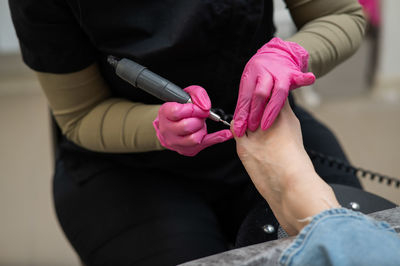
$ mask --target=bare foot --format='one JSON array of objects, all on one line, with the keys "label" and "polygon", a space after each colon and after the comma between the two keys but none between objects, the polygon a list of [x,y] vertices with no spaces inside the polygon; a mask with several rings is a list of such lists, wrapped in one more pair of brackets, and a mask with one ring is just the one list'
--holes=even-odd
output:
[{"label": "bare foot", "polygon": [[301,222],[306,218],[314,215],[324,210],[335,207],[340,207],[330,186],[325,183],[317,174],[314,169],[312,163],[304,149],[299,121],[292,111],[287,101],[284,107],[272,126],[267,131],[262,131],[260,128],[254,132],[248,131],[243,137],[239,138],[235,137],[237,144],[237,152],[242,162],[259,192],[268,202],[278,220],[283,228],[291,235],[297,234],[307,223],[307,221]]}]

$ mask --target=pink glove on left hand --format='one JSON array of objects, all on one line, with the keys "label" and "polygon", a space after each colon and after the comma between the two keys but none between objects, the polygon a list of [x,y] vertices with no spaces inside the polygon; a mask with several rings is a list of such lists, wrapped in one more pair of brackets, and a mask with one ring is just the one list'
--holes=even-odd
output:
[{"label": "pink glove on left hand", "polygon": [[304,73],[308,68],[308,54],[306,50],[296,43],[284,41],[278,38],[274,38],[259,49],[246,65],[241,79],[238,100],[234,116],[234,133],[239,137],[243,136],[247,128],[254,132],[260,125],[264,131],[270,127],[282,108],[286,100],[290,90],[303,86],[312,85],[315,80],[315,76],[311,73]]},{"label": "pink glove on left hand", "polygon": [[194,156],[202,150],[210,146],[233,138],[233,133],[229,130],[222,130],[211,134],[207,134],[207,129],[205,121],[209,114],[211,107],[211,102],[206,91],[201,86],[190,86],[183,90],[190,94],[193,103],[182,104],[174,102],[169,102],[165,103],[160,107],[157,118],[154,120],[153,125],[156,131],[157,136],[162,146],[186,156]]}]

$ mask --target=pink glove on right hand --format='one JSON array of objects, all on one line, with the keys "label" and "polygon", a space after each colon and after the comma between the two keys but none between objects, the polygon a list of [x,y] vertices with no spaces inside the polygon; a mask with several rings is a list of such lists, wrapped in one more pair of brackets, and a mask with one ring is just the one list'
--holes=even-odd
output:
[{"label": "pink glove on right hand", "polygon": [[211,134],[207,134],[207,129],[205,121],[209,114],[211,107],[211,102],[205,90],[199,86],[189,86],[183,90],[190,94],[193,103],[182,104],[171,102],[167,102],[160,107],[157,118],[154,120],[153,125],[156,131],[157,136],[162,146],[186,156],[194,156],[199,152],[204,149],[215,144],[220,143],[233,138],[233,133],[229,130],[222,130]]},{"label": "pink glove on right hand", "polygon": [[282,108],[286,100],[290,90],[303,86],[311,85],[315,81],[315,77],[311,72],[306,73],[308,66],[308,59],[309,55],[305,49],[296,43],[284,41],[278,38],[274,38],[259,49],[246,65],[241,79],[237,104],[234,116],[234,132],[239,137],[243,136],[246,130],[255,131],[260,125],[262,130],[268,129],[272,124]]}]

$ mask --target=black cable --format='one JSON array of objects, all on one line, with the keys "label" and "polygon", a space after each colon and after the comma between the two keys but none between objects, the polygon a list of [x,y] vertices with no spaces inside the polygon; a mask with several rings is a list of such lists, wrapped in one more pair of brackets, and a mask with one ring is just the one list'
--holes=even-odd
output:
[{"label": "black cable", "polygon": [[306,150],[311,160],[319,160],[323,164],[327,163],[331,167],[337,167],[337,169],[342,170],[348,173],[352,172],[358,177],[364,178],[368,178],[368,177],[372,180],[377,179],[379,183],[383,183],[385,181],[388,186],[394,184],[396,188],[400,188],[400,179],[393,177],[386,176],[379,173],[368,170],[358,167],[353,166],[346,162],[340,159],[330,156],[324,154],[313,150],[307,149]]},{"label": "black cable", "polygon": [[216,114],[220,116],[224,121],[232,121],[233,119],[233,115],[231,114],[226,114],[222,109],[218,108],[212,108],[211,111],[212,111]]}]

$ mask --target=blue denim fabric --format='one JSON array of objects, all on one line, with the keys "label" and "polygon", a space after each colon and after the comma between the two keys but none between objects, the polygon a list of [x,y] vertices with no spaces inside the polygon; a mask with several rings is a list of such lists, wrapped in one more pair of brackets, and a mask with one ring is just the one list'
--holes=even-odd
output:
[{"label": "blue denim fabric", "polygon": [[390,226],[385,222],[380,222],[372,219],[360,213],[343,208],[338,208],[325,211],[313,217],[312,221],[304,228],[300,232],[292,244],[284,251],[279,259],[280,265],[390,265],[400,265],[400,238]]}]

